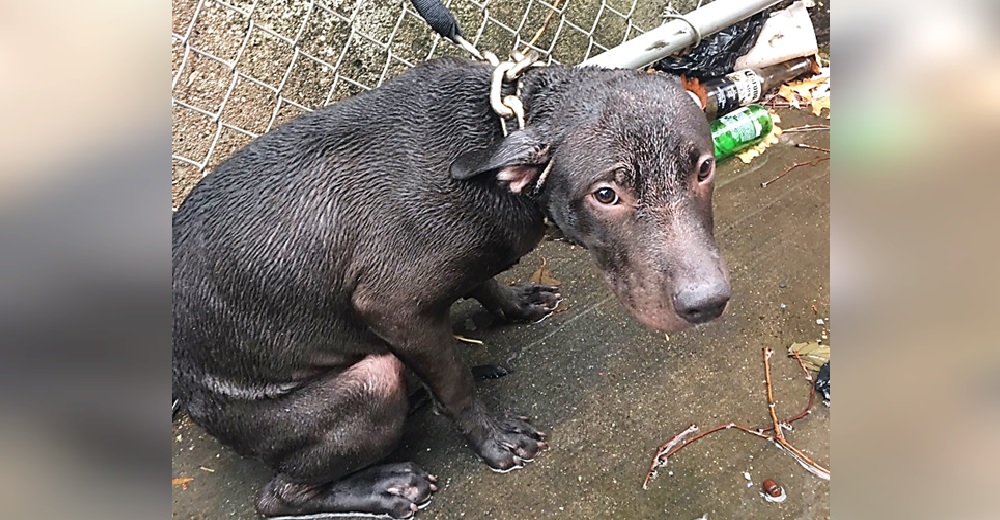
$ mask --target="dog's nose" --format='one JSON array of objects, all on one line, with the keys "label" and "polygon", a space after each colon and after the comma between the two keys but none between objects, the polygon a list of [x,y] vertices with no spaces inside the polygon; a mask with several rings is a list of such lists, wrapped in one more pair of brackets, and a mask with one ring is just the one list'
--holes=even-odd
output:
[{"label": "dog's nose", "polygon": [[697,324],[706,322],[721,316],[731,295],[731,289],[728,283],[720,282],[685,288],[674,295],[673,300],[676,312],[685,320],[691,323]]}]

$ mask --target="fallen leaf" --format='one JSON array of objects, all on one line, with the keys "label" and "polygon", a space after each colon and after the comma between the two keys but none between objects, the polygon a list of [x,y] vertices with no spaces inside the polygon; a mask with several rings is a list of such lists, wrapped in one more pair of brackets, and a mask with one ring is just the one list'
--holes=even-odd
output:
[{"label": "fallen leaf", "polygon": [[830,111],[830,96],[825,96],[827,97],[815,98],[812,99],[811,103],[813,110],[812,110],[815,115],[819,116],[823,108],[826,108],[828,111],[826,116],[829,120],[830,116],[829,109]]},{"label": "fallen leaf", "polygon": [[821,366],[830,360],[830,346],[820,344],[816,341],[803,343],[793,343],[788,349],[789,355],[797,353],[809,369],[818,372]]},{"label": "fallen leaf", "polygon": [[560,285],[559,281],[553,277],[547,266],[547,260],[545,257],[541,257],[541,263],[539,267],[531,276],[529,281],[534,284],[550,286],[556,287]]},{"label": "fallen leaf", "polygon": [[194,480],[192,477],[183,477],[179,478],[172,478],[172,487],[181,487],[186,489],[187,484]]},{"label": "fallen leaf", "polygon": [[809,78],[793,81],[780,86],[777,93],[794,108],[802,108],[803,103],[811,106],[815,115],[819,115],[823,107],[829,109],[830,75],[829,67],[820,68],[819,73]]},{"label": "fallen leaf", "polygon": [[800,105],[797,94],[787,85],[781,85],[778,91],[778,95],[785,99],[792,107],[796,108],[800,108]]},{"label": "fallen leaf", "polygon": [[700,84],[699,80],[696,78],[688,78],[682,74],[680,78],[682,86],[684,89],[694,93],[698,97],[700,105],[703,108],[707,106],[707,92],[704,86]]}]

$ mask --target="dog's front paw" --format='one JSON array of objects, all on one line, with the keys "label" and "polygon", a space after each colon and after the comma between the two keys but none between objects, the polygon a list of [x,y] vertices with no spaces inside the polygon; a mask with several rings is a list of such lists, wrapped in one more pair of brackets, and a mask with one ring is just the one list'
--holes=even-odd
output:
[{"label": "dog's front paw", "polygon": [[502,306],[503,315],[508,320],[514,322],[537,322],[549,316],[557,307],[562,297],[556,287],[529,283],[530,284],[514,285],[506,288],[508,293]]},{"label": "dog's front paw", "polygon": [[467,435],[474,449],[493,471],[506,472],[523,467],[525,462],[531,462],[539,452],[548,448],[545,433],[537,430],[527,422],[528,417],[514,417],[510,416],[497,418],[483,416],[481,425]]}]

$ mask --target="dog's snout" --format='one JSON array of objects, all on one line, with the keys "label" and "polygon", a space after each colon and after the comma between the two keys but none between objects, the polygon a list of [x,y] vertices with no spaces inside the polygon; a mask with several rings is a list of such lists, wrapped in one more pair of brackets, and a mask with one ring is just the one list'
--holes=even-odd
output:
[{"label": "dog's snout", "polygon": [[731,289],[728,283],[720,281],[713,283],[708,283],[684,289],[674,295],[673,300],[676,312],[686,321],[696,324],[707,322],[721,316],[731,296]]}]

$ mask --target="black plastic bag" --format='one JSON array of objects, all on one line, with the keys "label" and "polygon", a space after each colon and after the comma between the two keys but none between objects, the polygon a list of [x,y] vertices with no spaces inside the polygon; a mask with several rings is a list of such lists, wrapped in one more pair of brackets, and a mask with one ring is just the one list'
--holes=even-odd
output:
[{"label": "black plastic bag", "polygon": [[747,53],[755,44],[763,26],[770,13],[768,9],[727,27],[721,31],[705,38],[689,53],[679,56],[669,56],[652,64],[653,69],[699,79],[703,79],[721,76],[732,72],[737,58]]},{"label": "black plastic bag", "polygon": [[823,398],[825,403],[829,404],[831,396],[830,389],[831,389],[830,382],[830,363],[828,360],[821,368],[815,382],[815,389]]}]

